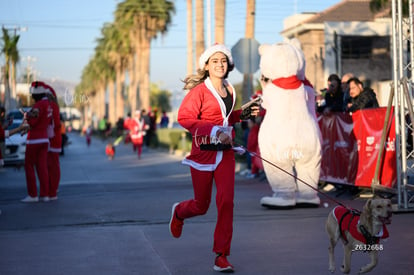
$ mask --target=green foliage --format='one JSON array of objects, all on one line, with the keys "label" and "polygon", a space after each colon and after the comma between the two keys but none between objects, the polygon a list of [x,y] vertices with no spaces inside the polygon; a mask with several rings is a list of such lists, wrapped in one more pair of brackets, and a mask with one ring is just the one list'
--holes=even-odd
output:
[{"label": "green foliage", "polygon": [[158,146],[163,148],[167,148],[171,151],[180,150],[188,153],[191,149],[192,138],[190,133],[184,129],[170,128],[161,128],[157,130]]},{"label": "green foliage", "polygon": [[[388,8],[390,8],[390,15],[391,13],[391,2],[393,1],[387,0],[371,0],[370,3],[370,10],[375,13],[378,12],[382,11]],[[406,17],[409,15],[409,4],[408,0],[403,0],[402,2],[403,16]]]},{"label": "green foliage", "polygon": [[172,95],[171,91],[165,90],[161,90],[157,84],[152,83],[151,85],[150,98],[150,105],[154,108],[156,108],[161,111],[165,111],[167,112],[171,111],[170,99]]}]

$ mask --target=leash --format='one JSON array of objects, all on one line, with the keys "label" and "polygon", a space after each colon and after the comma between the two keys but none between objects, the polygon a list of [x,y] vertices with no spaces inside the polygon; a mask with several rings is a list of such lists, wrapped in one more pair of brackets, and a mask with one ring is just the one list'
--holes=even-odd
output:
[{"label": "leash", "polygon": [[251,155],[260,159],[270,165],[289,175],[312,189],[322,195],[329,200],[347,209],[353,213],[355,214],[359,214],[362,212],[361,211],[348,207],[342,203],[328,195],[322,192],[317,188],[314,187],[308,183],[303,180],[299,178],[295,175],[284,169],[280,167],[268,160],[267,160],[258,154],[254,152],[250,152],[248,149],[243,146],[239,144],[234,144],[233,146],[233,150],[237,152],[241,151],[237,149],[237,147],[241,148],[243,151]]}]

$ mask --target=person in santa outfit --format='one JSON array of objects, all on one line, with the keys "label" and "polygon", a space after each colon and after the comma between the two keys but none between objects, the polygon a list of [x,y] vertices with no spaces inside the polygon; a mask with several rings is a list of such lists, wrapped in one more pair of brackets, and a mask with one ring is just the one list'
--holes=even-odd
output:
[{"label": "person in santa outfit", "polygon": [[[249,119],[248,123],[249,131],[247,140],[247,144],[246,146],[248,151],[254,153],[251,157],[251,168],[249,172],[246,176],[248,178],[256,178],[260,176],[260,173],[264,170],[262,160],[256,156],[260,156],[260,152],[258,142],[258,136],[261,122],[265,113],[266,113],[264,109],[260,109],[260,112],[258,116]],[[250,100],[261,98],[262,94],[262,90],[260,90],[250,97]]]},{"label": "person in santa outfit", "polygon": [[30,92],[35,102],[30,111],[26,112],[24,116],[29,126],[26,146],[25,159],[25,165],[26,181],[28,196],[21,200],[23,202],[38,202],[39,200],[36,183],[35,168],[39,179],[40,191],[40,201],[49,202],[49,176],[47,164],[48,150],[49,144],[48,127],[52,118],[52,112],[47,95],[50,87],[43,82],[36,81],[31,83]]},{"label": "person in santa outfit", "polygon": [[196,75],[190,75],[184,81],[184,90],[190,90],[184,99],[178,112],[178,122],[191,133],[193,138],[191,153],[183,160],[183,164],[190,166],[194,192],[194,199],[184,201],[173,204],[169,229],[173,237],[177,238],[181,236],[184,220],[196,216],[206,214],[211,200],[213,180],[217,189],[216,202],[218,214],[214,237],[213,250],[216,254],[214,270],[222,272],[233,272],[233,266],[228,262],[227,257],[230,253],[233,228],[233,219],[235,168],[235,158],[232,148],[234,133],[232,125],[240,120],[241,113],[244,119],[258,112],[258,107],[250,108],[246,113],[239,110],[235,111],[236,93],[234,88],[227,79],[229,72],[233,69],[234,65],[230,50],[221,44],[215,44],[207,49],[200,57],[199,62],[200,68]]},{"label": "person in santa outfit", "polygon": [[49,200],[57,200],[57,192],[59,185],[61,174],[59,156],[61,152],[62,139],[61,130],[60,109],[57,100],[56,93],[52,87],[46,84],[47,88],[47,94],[49,99],[49,103],[52,110],[52,119],[50,120],[49,129],[50,132],[48,133],[50,146],[49,147],[47,161],[48,165],[49,179]]},{"label": "person in santa outfit", "polygon": [[124,120],[124,124],[123,126],[126,131],[124,142],[124,144],[128,144],[130,141],[130,125],[132,120],[131,115],[132,114],[128,113],[126,118]]},{"label": "person in santa outfit", "polygon": [[136,109],[135,113],[135,117],[131,120],[129,121],[129,125],[130,133],[129,131],[131,142],[132,142],[134,151],[137,151],[138,156],[139,160],[141,158],[143,142],[144,142],[144,137],[149,126],[145,122],[141,115],[141,111]]}]

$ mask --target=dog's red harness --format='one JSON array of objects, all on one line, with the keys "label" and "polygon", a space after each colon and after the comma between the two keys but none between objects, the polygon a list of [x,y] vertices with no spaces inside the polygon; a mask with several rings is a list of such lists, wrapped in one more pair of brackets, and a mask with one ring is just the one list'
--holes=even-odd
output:
[{"label": "dog's red harness", "polygon": [[[379,234],[375,236],[373,236],[361,225],[359,223],[360,218],[359,213],[356,213],[342,206],[338,206],[333,209],[333,213],[336,220],[340,228],[340,234],[346,245],[347,241],[348,243],[346,236],[344,232],[346,231],[350,232],[351,236],[361,242],[365,244],[378,244],[380,239],[385,239],[389,237],[389,233],[384,223],[383,228]],[[358,225],[362,232],[357,231]]]}]

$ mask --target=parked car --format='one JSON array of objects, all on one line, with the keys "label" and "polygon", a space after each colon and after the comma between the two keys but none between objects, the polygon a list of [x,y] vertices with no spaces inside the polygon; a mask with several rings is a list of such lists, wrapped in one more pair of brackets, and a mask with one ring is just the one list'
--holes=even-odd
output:
[{"label": "parked car", "polygon": [[[23,165],[25,160],[25,153],[26,147],[27,133],[22,135],[20,134],[16,134],[9,137],[5,139],[5,155],[3,156],[5,165]],[[16,128],[22,123],[22,119],[13,119],[12,124],[8,128],[8,130]]]},{"label": "parked car", "polygon": [[11,110],[7,115],[7,119],[12,118],[15,120],[21,120],[23,119],[23,115],[22,111],[25,112],[29,111],[32,108],[27,107],[23,107],[25,108],[15,109]]}]

